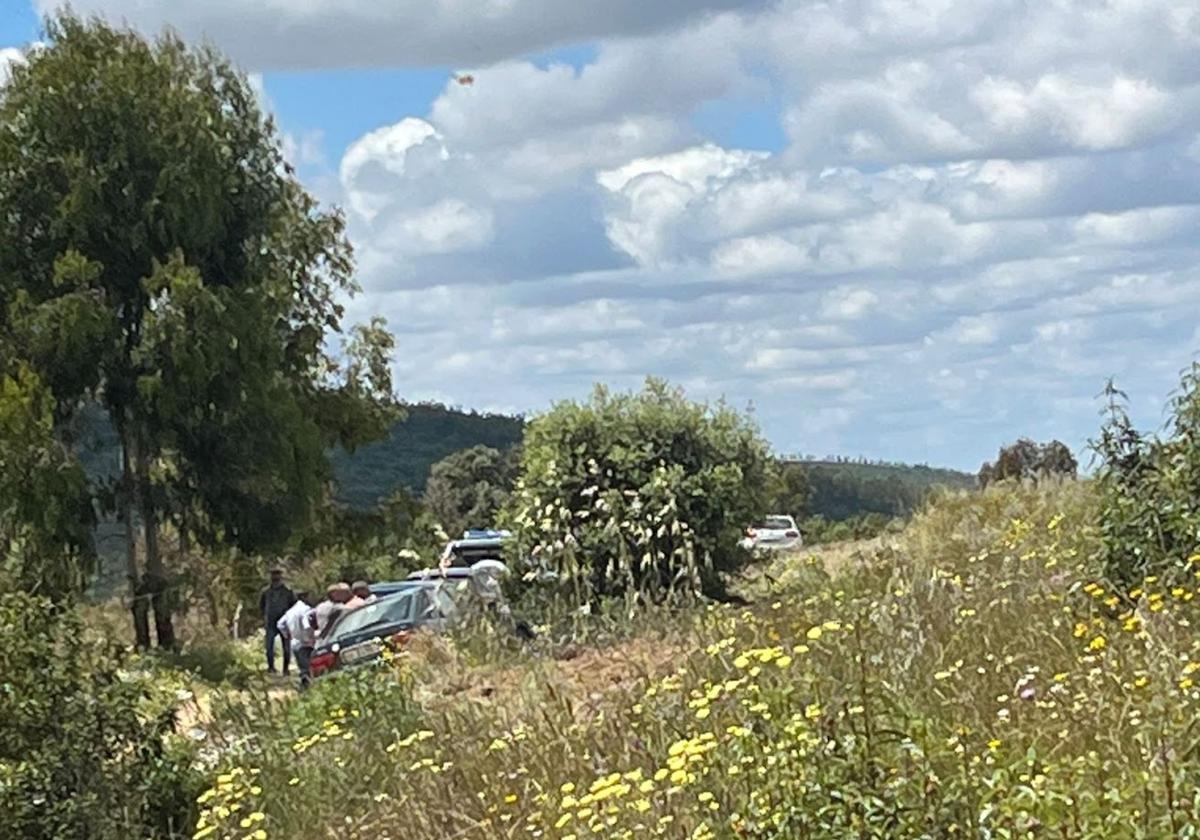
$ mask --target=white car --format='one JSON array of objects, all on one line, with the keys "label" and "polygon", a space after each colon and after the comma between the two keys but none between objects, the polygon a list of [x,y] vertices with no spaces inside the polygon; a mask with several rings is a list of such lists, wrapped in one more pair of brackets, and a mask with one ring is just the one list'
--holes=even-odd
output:
[{"label": "white car", "polygon": [[802,536],[793,517],[785,515],[772,515],[766,517],[759,523],[747,529],[746,536],[741,542],[742,546],[750,550],[776,550],[798,548],[803,544]]}]

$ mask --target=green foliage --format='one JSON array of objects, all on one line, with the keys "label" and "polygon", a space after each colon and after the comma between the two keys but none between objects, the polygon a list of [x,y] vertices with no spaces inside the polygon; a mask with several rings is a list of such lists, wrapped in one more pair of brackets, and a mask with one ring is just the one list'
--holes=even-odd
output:
[{"label": "green foliage", "polygon": [[396,580],[413,570],[431,565],[445,544],[446,534],[431,513],[405,490],[400,489],[368,511],[360,511],[333,504],[326,505],[314,526],[297,541],[292,552],[297,560],[299,579],[314,593],[322,593],[330,582],[363,579],[370,581]]},{"label": "green foliage", "polygon": [[819,515],[805,518],[798,523],[805,545],[817,545],[836,542],[870,539],[891,531],[900,531],[903,527],[903,520],[898,517],[892,517],[878,513],[868,513],[841,520],[828,520]]},{"label": "green foliage", "polygon": [[562,402],[527,425],[519,478],[508,516],[524,551],[553,567],[588,597],[631,591],[662,593],[677,589],[697,588],[714,597],[724,594],[722,574],[738,570],[749,557],[738,545],[746,523],[763,514],[773,465],[764,442],[750,420],[722,404],[712,406],[688,401],[681,391],[653,378],[640,393],[613,394],[598,386],[587,403]]},{"label": "green foliage", "polygon": [[[516,666],[463,668],[452,656],[420,671],[420,651],[407,656],[418,675],[419,721],[391,736],[372,723],[376,702],[350,700],[311,727],[291,765],[296,783],[284,788],[245,779],[253,769],[215,775],[210,807],[240,801],[243,813],[260,813],[268,836],[471,836],[767,838],[1066,838],[1077,839],[1189,837],[1199,818],[1194,757],[1200,659],[1196,587],[1148,590],[1133,609],[1110,609],[1114,594],[1097,578],[1094,486],[1087,481],[994,484],[981,493],[943,494],[916,516],[894,547],[867,554],[831,573],[818,557],[795,559],[789,583],[757,608],[643,609],[626,618],[635,638],[558,663],[544,656]],[[238,823],[213,823],[209,838],[241,838]],[[395,677],[382,667],[369,673],[385,683]]]},{"label": "green foliage", "polygon": [[423,498],[425,504],[447,533],[456,536],[470,528],[491,528],[495,523],[497,514],[507,501],[513,489],[519,468],[519,451],[515,448],[503,452],[489,447],[476,446],[450,455],[433,465]]},{"label": "green foliage", "polygon": [[2,595],[0,605],[0,745],[0,838],[7,840],[117,840],[133,837],[171,837],[186,834],[194,817],[195,779],[188,750],[170,736],[175,711],[154,698],[152,685],[123,670],[123,652],[112,644],[91,639],[72,610],[53,606],[46,600],[18,595]]},{"label": "green foliage", "polygon": [[979,471],[978,479],[981,486],[986,486],[992,482],[1012,479],[1019,480],[1036,480],[1048,477],[1076,477],[1078,465],[1068,446],[1057,440],[1040,445],[1026,438],[1021,438],[1015,443],[1001,448],[995,463],[985,463]]},{"label": "green foliage", "polygon": [[905,517],[913,514],[938,487],[967,490],[975,486],[975,478],[964,473],[920,465],[879,464],[843,460],[838,461],[809,461],[784,463],[799,463],[806,472],[811,488],[811,501],[803,513],[821,516],[828,520],[840,520],[871,513],[883,514],[889,517]]},{"label": "green foliage", "polygon": [[1126,411],[1126,396],[1110,383],[1106,390],[1106,422],[1093,446],[1102,463],[1096,478],[1103,503],[1098,519],[1108,575],[1131,589],[1147,576],[1164,575],[1174,579],[1190,573],[1190,560],[1200,552],[1200,364],[1194,364],[1182,375],[1180,388],[1172,400],[1166,434],[1162,438],[1143,434],[1133,427]]},{"label": "green foliage", "polygon": [[279,139],[245,76],[208,48],[193,49],[169,33],[151,42],[134,32],[64,14],[47,22],[48,45],[33,51],[0,92],[0,348],[5,358],[23,358],[52,392],[56,434],[82,404],[102,404],[124,449],[121,483],[97,497],[113,502],[130,530],[136,513],[144,525],[145,584],[154,597],[161,645],[172,643],[168,607],[158,599],[169,577],[157,549],[157,529],[167,520],[200,544],[256,551],[278,547],[312,518],[333,476],[327,452],[335,445],[351,448],[384,433],[395,416],[388,362],[393,342],[380,321],[355,329],[342,341],[343,299],[355,291],[350,250],[339,213],[321,211],[282,158]]},{"label": "green foliage", "polygon": [[768,505],[769,513],[790,515],[799,519],[807,511],[812,500],[813,490],[807,465],[785,461],[780,464],[771,487]]},{"label": "green foliage", "polygon": [[258,828],[280,837],[317,836],[316,826],[340,824],[345,815],[359,813],[378,803],[375,796],[389,778],[401,778],[407,770],[396,767],[395,760],[416,751],[399,752],[395,744],[407,740],[406,747],[417,742],[421,710],[413,699],[413,677],[403,662],[390,659],[375,665],[337,673],[317,680],[309,690],[292,702],[280,702],[259,696],[234,696],[218,711],[222,726],[212,732],[212,738],[226,745],[212,788],[199,796],[201,811],[194,836],[200,839],[245,838]]},{"label": "green foliage", "polygon": [[520,443],[524,424],[522,418],[462,411],[437,404],[424,403],[405,405],[405,419],[393,424],[387,438],[366,445],[351,453],[338,449],[333,456],[337,482],[337,500],[357,509],[369,509],[401,487],[419,495],[423,492],[433,464],[457,452],[477,445],[505,451]]},{"label": "green foliage", "polygon": [[[399,489],[422,494],[433,464],[458,452],[478,445],[508,452],[520,443],[524,423],[521,418],[463,411],[435,404],[410,404],[403,407],[404,418],[393,423],[386,438],[357,447],[352,453],[337,446],[330,455],[334,469],[336,498],[341,503],[356,510],[368,511]],[[111,479],[120,470],[120,440],[106,415],[93,404],[83,406],[75,420],[77,448],[93,482]]]},{"label": "green foliage", "polygon": [[95,558],[91,530],[95,520],[87,478],[79,462],[54,434],[54,399],[38,375],[25,364],[10,362],[7,370],[0,366],[0,586],[60,599],[79,592]]}]

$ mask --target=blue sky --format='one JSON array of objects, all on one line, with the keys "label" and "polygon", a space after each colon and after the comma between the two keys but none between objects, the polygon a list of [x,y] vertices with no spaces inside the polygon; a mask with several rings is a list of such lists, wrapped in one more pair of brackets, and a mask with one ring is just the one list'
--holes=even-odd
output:
[{"label": "blue sky", "polygon": [[[350,304],[355,317],[386,316],[397,336],[396,379],[404,396],[505,411],[538,411],[557,398],[583,396],[595,381],[634,388],[647,373],[667,377],[697,396],[749,406],[782,452],[859,454],[972,468],[1016,436],[1059,437],[1079,451],[1097,428],[1097,395],[1110,375],[1129,392],[1142,425],[1158,425],[1164,399],[1200,344],[1200,64],[1200,8],[1191,0],[1073,0],[1030,6],[1018,0],[658,0],[612,0],[585,16],[559,0],[428,2],[421,0],[74,0],[74,8],[157,33],[164,25],[219,46],[253,77],[305,182],[321,199],[344,207],[365,293]],[[0,0],[0,72],[38,32],[37,19],[58,0]]]}]

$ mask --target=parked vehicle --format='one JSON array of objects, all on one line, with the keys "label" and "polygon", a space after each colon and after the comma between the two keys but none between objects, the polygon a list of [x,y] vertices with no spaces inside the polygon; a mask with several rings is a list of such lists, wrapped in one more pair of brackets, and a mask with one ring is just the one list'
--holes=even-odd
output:
[{"label": "parked vehicle", "polygon": [[368,586],[371,593],[379,598],[389,596],[410,588],[415,585],[415,581],[405,580],[400,581],[391,581],[375,583]]},{"label": "parked vehicle", "polygon": [[[483,560],[468,567],[455,567],[414,572],[404,581],[376,584],[377,600],[343,613],[318,641],[311,662],[313,677],[336,669],[365,663],[377,659],[387,645],[403,646],[415,631],[421,629],[442,632],[463,620],[474,610],[494,609],[506,619],[511,619],[498,580],[507,573],[507,567],[495,560]],[[532,632],[524,622],[516,622],[513,629],[524,638],[532,638]]]},{"label": "parked vehicle", "polygon": [[468,579],[472,578],[474,571],[472,566],[450,566],[445,568],[433,568],[415,571],[406,576],[403,580],[380,582],[369,585],[370,592],[379,597],[390,595],[413,588],[423,581],[434,579]]},{"label": "parked vehicle", "polygon": [[752,550],[775,550],[797,548],[803,544],[802,536],[793,517],[786,515],[772,515],[766,517],[759,523],[746,530],[746,535],[741,544],[746,548]]},{"label": "parked vehicle", "polygon": [[443,564],[455,567],[468,567],[478,561],[487,559],[502,560],[504,542],[512,536],[507,530],[469,530],[464,533],[462,539],[452,541],[447,544],[443,552],[442,559]]},{"label": "parked vehicle", "polygon": [[364,663],[377,658],[387,644],[402,646],[416,629],[442,630],[458,611],[451,590],[440,582],[413,582],[413,585],[346,612],[318,641],[311,660],[312,675],[316,677],[335,669]]}]

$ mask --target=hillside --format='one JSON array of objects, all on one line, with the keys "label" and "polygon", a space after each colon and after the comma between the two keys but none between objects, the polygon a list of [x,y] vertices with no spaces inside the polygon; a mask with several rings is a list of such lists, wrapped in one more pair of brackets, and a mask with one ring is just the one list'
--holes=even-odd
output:
[{"label": "hillside", "polygon": [[212,743],[231,744],[209,770],[195,837],[242,838],[244,814],[257,814],[274,837],[541,837],[787,838],[906,837],[1182,837],[1195,822],[1195,767],[1185,759],[1195,745],[1196,606],[1164,587],[1148,590],[1121,615],[1100,606],[1112,594],[1098,584],[1087,484],[1001,486],[935,504],[885,545],[863,548],[856,556],[792,555],[778,559],[754,606],[640,611],[614,628],[599,617],[547,616],[555,631],[522,649],[482,632],[445,639],[422,635],[378,666],[320,679],[311,691],[270,703],[224,690],[198,724]]},{"label": "hillside", "polygon": [[335,452],[333,459],[338,485],[338,499],[355,508],[366,508],[401,487],[418,494],[422,493],[431,465],[454,452],[480,444],[503,450],[520,442],[524,421],[518,417],[468,412],[436,404],[416,404],[407,406],[407,418],[394,426],[388,439],[362,447],[353,453]]},{"label": "hillside", "polygon": [[798,461],[808,474],[812,495],[807,514],[818,515],[830,520],[838,521],[865,514],[875,513],[891,516],[907,516],[914,512],[933,488],[972,489],[977,485],[975,476],[964,472],[921,465],[832,460]]},{"label": "hillside", "polygon": [[[367,508],[402,487],[416,494],[422,493],[431,465],[454,452],[480,444],[503,449],[520,443],[524,421],[519,417],[466,411],[437,404],[422,403],[406,406],[407,418],[394,426],[389,437],[349,453],[339,450],[332,455],[340,501],[354,508]],[[903,517],[913,512],[933,487],[975,488],[975,476],[962,472],[929,466],[827,459],[798,461],[808,474],[814,492],[807,515],[820,515],[833,522],[869,513]],[[118,442],[108,422],[99,411],[85,412],[79,434],[82,459],[93,477],[113,477],[119,470]]]}]

